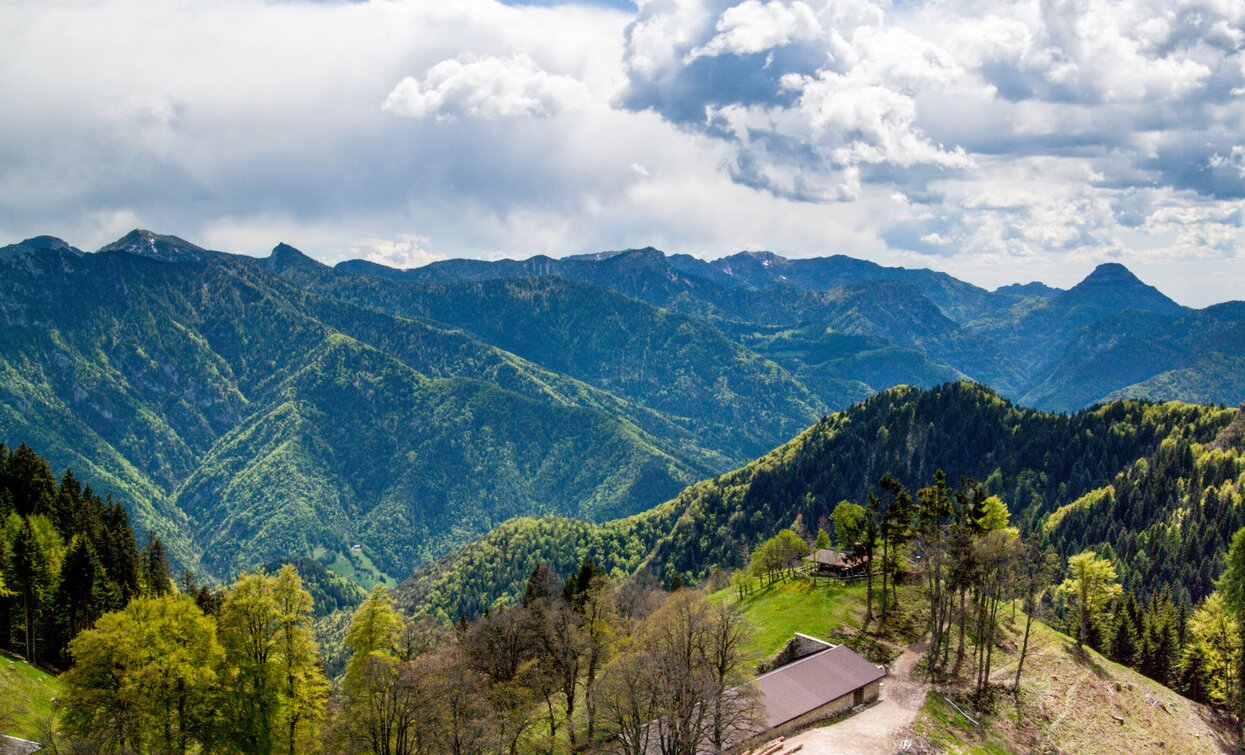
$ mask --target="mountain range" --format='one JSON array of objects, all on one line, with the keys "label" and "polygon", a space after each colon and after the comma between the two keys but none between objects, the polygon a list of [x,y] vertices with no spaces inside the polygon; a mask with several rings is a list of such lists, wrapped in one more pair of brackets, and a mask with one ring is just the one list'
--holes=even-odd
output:
[{"label": "mountain range", "polygon": [[35,444],[53,464],[121,497],[141,525],[161,535],[178,563],[218,576],[287,556],[310,556],[365,583],[398,579],[514,517],[540,515],[617,522],[672,498],[690,483],[740,467],[835,412],[897,384],[927,387],[967,378],[991,385],[1004,397],[1041,408],[1068,412],[1116,396],[1237,404],[1245,393],[1245,303],[1232,302],[1198,310],[1181,307],[1119,265],[1104,265],[1067,292],[1032,283],[987,291],[942,273],[881,266],[844,256],[791,261],[770,253],[746,252],[711,261],[646,249],[519,261],[452,260],[403,271],[356,259],[329,268],[283,243],[262,259],[204,249],[175,237],[135,231],[91,254],[47,236],[0,248],[0,442]]}]

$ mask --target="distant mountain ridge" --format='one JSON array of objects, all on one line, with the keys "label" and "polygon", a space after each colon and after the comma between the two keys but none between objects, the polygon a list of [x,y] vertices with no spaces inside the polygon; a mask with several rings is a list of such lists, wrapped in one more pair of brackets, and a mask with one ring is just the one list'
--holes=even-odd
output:
[{"label": "distant mountain ridge", "polygon": [[1238,404],[1245,395],[1245,302],[1194,310],[1181,307],[1118,265],[1105,265],[1067,292],[1023,287],[990,292],[935,271],[889,268],[843,256],[798,261],[754,251],[708,261],[649,248],[496,262],[453,260],[404,271],[358,260],[327,266],[283,242],[261,259],[205,249],[178,237],[136,230],[92,254],[49,236],[0,248],[0,443],[31,442],[84,479],[123,498],[141,526],[156,528],[179,561],[222,576],[285,555],[314,557],[341,570],[397,578],[512,517],[536,514],[610,520],[644,510],[691,482],[732,468],[775,447],[826,415],[900,383],[924,388],[963,378],[985,382],[1005,396],[1046,409],[1072,410],[1116,396]]},{"label": "distant mountain ridge", "polygon": [[[1207,381],[1199,379],[1204,358],[1245,356],[1245,351],[1227,331],[1245,319],[1231,302],[1197,311],[1181,306],[1118,263],[1103,263],[1075,287],[1062,291],[1036,282],[999,287],[993,293],[935,271],[892,268],[840,255],[792,260],[770,252],[741,252],[710,261],[644,248],[553,258],[541,255],[525,260],[450,260],[402,271],[370,263],[342,262],[336,271],[441,282],[556,275],[593,285],[602,285],[662,307],[707,319],[746,343],[761,331],[824,324],[837,333],[877,337],[900,349],[915,349],[928,363],[922,374],[965,375],[996,387],[1010,397],[1039,408],[1068,410],[1119,395],[1165,400],[1188,397],[1234,405],[1245,393],[1245,376]],[[1103,347],[1092,344],[1095,335],[1129,312],[1144,313],[1149,319],[1133,318],[1134,326],[1112,336],[1113,359],[1135,366],[1126,373],[1069,376],[1064,365]],[[826,366],[777,360],[813,383]],[[822,398],[836,408],[844,396],[860,394],[837,384],[822,391]],[[1181,349],[1155,354],[1145,342],[1155,337],[1180,341]],[[1120,336],[1126,336],[1134,353],[1120,354]],[[875,378],[865,389],[865,395],[888,383]],[[1200,317],[1221,307],[1231,314]],[[904,376],[897,365],[892,377]]]}]

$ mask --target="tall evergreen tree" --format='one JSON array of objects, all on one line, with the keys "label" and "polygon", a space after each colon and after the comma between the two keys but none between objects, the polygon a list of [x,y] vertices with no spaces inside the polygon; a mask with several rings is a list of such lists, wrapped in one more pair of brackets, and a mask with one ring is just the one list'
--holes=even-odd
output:
[{"label": "tall evergreen tree", "polygon": [[23,516],[48,512],[56,495],[56,482],[48,462],[23,443],[8,456],[0,481],[0,488],[9,490],[16,512]]},{"label": "tall evergreen tree", "polygon": [[143,589],[150,594],[160,595],[168,593],[172,588],[171,575],[163,542],[153,530],[149,530],[147,535],[148,541],[140,555],[140,564]]},{"label": "tall evergreen tree", "polygon": [[53,601],[56,616],[58,655],[74,637],[92,625],[100,615],[108,592],[107,577],[89,539],[83,535],[74,535],[63,562]]},{"label": "tall evergreen tree", "polygon": [[18,529],[12,545],[10,560],[14,591],[18,594],[21,610],[24,653],[31,662],[39,662],[37,635],[40,615],[50,583],[50,573],[47,558],[28,517],[24,517]]},{"label": "tall evergreen tree", "polygon": [[130,525],[128,514],[122,505],[112,501],[110,495],[103,506],[103,531],[101,541],[97,549],[102,563],[116,589],[110,608],[114,610],[123,607],[140,592],[140,563],[139,554],[133,530]]}]

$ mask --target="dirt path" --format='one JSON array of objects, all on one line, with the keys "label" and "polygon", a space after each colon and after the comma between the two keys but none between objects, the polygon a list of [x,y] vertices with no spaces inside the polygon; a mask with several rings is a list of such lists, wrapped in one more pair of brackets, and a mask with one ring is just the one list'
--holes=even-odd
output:
[{"label": "dirt path", "polygon": [[914,674],[914,668],[926,649],[923,641],[906,649],[892,664],[887,677],[881,682],[879,702],[838,723],[807,731],[786,739],[787,746],[804,745],[800,753],[811,753],[841,755],[873,755],[877,753],[893,753],[900,750],[902,744],[898,735],[914,721],[924,702],[929,685]]}]

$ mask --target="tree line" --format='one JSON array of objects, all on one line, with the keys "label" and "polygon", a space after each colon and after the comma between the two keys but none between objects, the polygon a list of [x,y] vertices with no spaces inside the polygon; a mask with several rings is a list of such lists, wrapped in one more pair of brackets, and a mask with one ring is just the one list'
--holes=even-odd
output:
[{"label": "tree line", "polygon": [[68,644],[73,666],[62,677],[62,733],[67,751],[95,753],[184,753],[193,751],[258,754],[319,751],[320,729],[329,688],[312,634],[312,600],[295,569],[287,564],[277,574],[253,573],[243,575],[225,591],[202,593],[208,600],[174,592],[138,595],[124,609],[106,614]]},{"label": "tree line", "polygon": [[0,445],[0,648],[22,655],[31,662],[64,669],[70,662],[68,642],[106,613],[123,608],[136,596],[165,594],[173,587],[161,539],[149,531],[145,546],[140,550],[125,507],[108,496],[103,498],[79,481],[69,469],[57,481],[47,460],[23,443],[15,449]]}]

